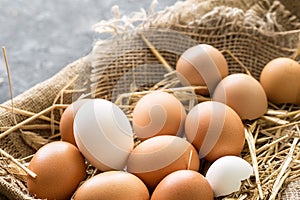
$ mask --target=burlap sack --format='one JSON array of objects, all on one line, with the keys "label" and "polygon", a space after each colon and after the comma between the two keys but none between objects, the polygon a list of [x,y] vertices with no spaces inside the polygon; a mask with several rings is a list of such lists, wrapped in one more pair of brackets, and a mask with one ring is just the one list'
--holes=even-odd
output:
[{"label": "burlap sack", "polygon": [[[146,14],[142,12],[134,13],[130,16],[125,18],[118,18],[101,22],[95,26],[95,30],[100,33],[109,33],[114,35],[113,39],[98,40],[90,54],[65,67],[62,71],[48,80],[37,85],[14,99],[14,107],[37,113],[50,107],[55,103],[63,103],[68,104],[75,100],[81,95],[103,98],[115,101],[119,94],[130,92],[147,90],[156,83],[160,81],[166,72],[165,69],[141,39],[141,33],[153,44],[170,65],[174,67],[181,53],[189,47],[198,43],[206,43],[211,44],[221,50],[230,50],[250,71],[257,79],[262,68],[271,59],[282,56],[290,56],[296,51],[299,39],[300,27],[300,20],[287,10],[280,2],[252,0],[189,0],[184,2],[180,2],[157,13]],[[4,159],[0,161],[0,198],[17,199],[34,199],[28,192],[23,179],[12,172],[8,161]],[[27,144],[18,130],[0,139],[1,148],[17,159],[21,159],[33,154],[36,150]],[[286,199],[300,199],[299,182],[286,183],[278,198]],[[0,108],[0,127],[8,127],[16,124],[10,111]],[[230,67],[230,73],[243,71],[239,63],[228,54],[224,54]],[[77,92],[61,93],[76,76],[77,80],[67,88]],[[35,133],[45,137],[50,134],[49,130],[40,130]],[[16,118],[17,122],[24,121],[28,117],[17,113]],[[54,119],[59,120],[60,113],[56,111]],[[10,106],[12,102],[5,102],[3,106]],[[37,120],[33,123],[46,123],[41,120]],[[50,112],[46,115],[51,117]]]}]

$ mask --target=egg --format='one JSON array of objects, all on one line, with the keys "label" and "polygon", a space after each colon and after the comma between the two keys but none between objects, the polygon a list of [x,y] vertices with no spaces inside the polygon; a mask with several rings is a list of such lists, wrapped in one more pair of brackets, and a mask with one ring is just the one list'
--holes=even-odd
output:
[{"label": "egg", "polygon": [[107,171],[109,172],[104,172],[96,175],[86,181],[79,187],[74,196],[74,200],[149,200],[150,196],[146,186],[141,180],[132,174],[122,171]]},{"label": "egg", "polygon": [[212,100],[218,101],[226,104],[235,110],[240,117],[244,120],[251,120],[256,119],[263,115],[267,111],[268,105],[267,97],[265,92],[263,88],[259,82],[253,77],[246,74],[240,73],[235,73],[237,74],[232,74],[224,78],[217,86],[213,94]]},{"label": "egg", "polygon": [[111,102],[103,99],[91,99],[82,105],[77,112],[74,121],[74,135],[76,143],[79,149],[84,156],[90,163],[101,171],[105,171],[114,169],[119,170],[124,169],[129,155],[134,145],[134,139],[131,125],[126,115],[121,109]]},{"label": "egg", "polygon": [[217,197],[221,196],[228,195],[234,192],[239,191],[241,185],[241,181],[246,179],[253,175],[253,169],[251,165],[246,161],[239,157],[235,156],[224,156],[215,161],[209,168],[205,176],[212,188],[214,193],[214,196]]},{"label": "egg", "polygon": [[213,90],[222,79],[228,75],[228,65],[226,60],[222,53],[219,50],[212,46],[207,44],[199,44],[188,49],[181,55],[177,62],[176,67],[176,71],[180,80],[180,82],[184,85],[203,86],[207,86],[209,93],[212,94]]},{"label": "egg", "polygon": [[77,148],[73,145],[67,142],[59,141],[55,141],[47,144],[40,148],[35,154],[30,162],[29,167],[30,171],[31,170],[38,175],[35,179],[29,176],[26,179],[27,186],[29,193],[39,198],[46,199],[70,199],[80,182],[83,181],[86,175],[86,168],[84,159]]},{"label": "egg", "polygon": [[154,136],[161,135],[180,135],[183,129],[184,122],[186,117],[186,113],[184,108],[181,102],[173,95],[166,92],[159,91],[155,91],[148,94],[142,97],[137,103],[133,111],[133,126],[134,132],[139,139],[144,140]]},{"label": "egg", "polygon": [[178,170],[168,175],[158,184],[153,193],[150,200],[208,200],[213,200],[214,196],[213,191],[209,183],[204,176],[199,173],[195,171],[189,170]]},{"label": "egg", "polygon": [[276,104],[289,103],[296,104],[300,105],[300,64],[294,60],[289,58],[281,57],[273,60],[266,64],[261,73],[260,82],[264,89],[267,95],[268,99],[272,102]]},{"label": "egg", "polygon": [[192,108],[188,114],[186,119],[185,126],[185,132],[187,140],[193,144],[199,152],[199,157],[205,159],[209,161],[213,161],[223,156],[228,155],[239,155],[243,149],[245,142],[244,126],[240,118],[236,112],[228,106],[222,103],[218,102],[210,101],[200,103]]},{"label": "egg", "polygon": [[75,115],[80,107],[86,102],[89,100],[87,99],[83,99],[74,102],[67,107],[64,111],[61,117],[60,122],[59,128],[61,136],[62,141],[65,141],[77,146],[75,140],[74,135],[73,124],[75,116]]},{"label": "egg", "polygon": [[127,171],[134,174],[140,178],[146,185],[151,192],[156,186],[164,177],[173,172],[179,170],[184,169],[188,169],[198,171],[200,163],[197,151],[195,149],[191,144],[184,139],[176,136],[164,135],[156,136],[144,141],[134,148],[129,157],[127,165]]}]

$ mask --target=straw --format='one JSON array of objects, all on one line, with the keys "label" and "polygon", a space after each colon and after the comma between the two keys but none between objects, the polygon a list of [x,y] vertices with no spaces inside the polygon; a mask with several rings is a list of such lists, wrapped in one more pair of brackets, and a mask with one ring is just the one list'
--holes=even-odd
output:
[{"label": "straw", "polygon": [[65,108],[69,105],[59,104],[55,104],[57,105],[52,105],[52,106],[47,108],[36,114],[28,118],[14,126],[4,132],[0,134],[0,139],[4,138],[6,136],[17,130],[24,125],[27,124],[32,121],[40,117],[40,116],[45,114],[55,109],[60,108]]},{"label": "straw", "polygon": [[142,39],[146,44],[152,52],[158,59],[163,65],[167,71],[168,72],[173,72],[174,70],[161,55],[151,43],[143,34],[140,34],[140,36]]},{"label": "straw", "polygon": [[[17,108],[15,108],[7,106],[0,104],[0,108],[3,108],[7,110],[12,111],[13,109],[14,113],[20,114],[26,116],[32,116],[36,115],[36,113],[24,110]],[[59,124],[59,121],[53,120],[48,117],[47,117],[43,115],[39,116],[38,119],[41,119],[49,122],[53,121],[55,124]]]},{"label": "straw", "polygon": [[192,158],[193,154],[193,152],[191,149],[190,151],[188,163],[187,170],[189,170],[191,165]]},{"label": "straw", "polygon": [[27,168],[21,163],[18,161],[12,156],[0,148],[0,154],[4,156],[10,160],[23,170],[25,172],[33,178],[36,178],[37,176],[36,174]]}]

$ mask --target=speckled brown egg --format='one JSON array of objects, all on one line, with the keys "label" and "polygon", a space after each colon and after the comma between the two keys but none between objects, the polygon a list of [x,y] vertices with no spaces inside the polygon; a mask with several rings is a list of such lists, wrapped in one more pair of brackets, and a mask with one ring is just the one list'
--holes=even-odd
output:
[{"label": "speckled brown egg", "polygon": [[212,94],[212,92],[216,86],[222,79],[228,75],[228,66],[225,58],[221,52],[216,48],[210,45],[206,44],[199,44],[188,49],[181,55],[177,62],[176,69],[178,76],[180,80],[183,85],[203,86],[207,86],[210,94]]},{"label": "speckled brown egg", "polygon": [[198,171],[200,163],[197,151],[189,142],[182,138],[176,136],[164,135],[156,136],[146,140],[139,144],[131,153],[128,160],[127,167],[128,172],[132,173],[139,177],[146,185],[150,191],[153,191],[156,186],[164,177],[173,172],[178,170],[187,169]]},{"label": "speckled brown egg", "polygon": [[181,102],[173,95],[166,92],[156,91],[144,96],[138,101],[133,111],[133,129],[138,138],[144,140],[154,136],[161,135],[180,135],[183,129],[184,121],[186,117],[186,113],[184,108]]},{"label": "speckled brown egg", "polygon": [[172,173],[167,176],[158,184],[153,193],[150,200],[213,200],[214,196],[213,191],[209,183],[204,176],[197,172],[190,170],[180,170]]},{"label": "speckled brown egg", "polygon": [[84,159],[77,148],[73,145],[67,142],[59,141],[55,141],[57,142],[52,142],[45,145],[36,152],[29,164],[29,169],[36,173],[37,177],[35,178],[28,176],[26,180],[28,189],[30,193],[38,198],[47,199],[51,200],[56,199],[64,200],[70,199],[80,182],[83,181],[86,175],[86,168]]},{"label": "speckled brown egg", "polygon": [[280,57],[273,60],[266,64],[261,73],[260,82],[264,89],[267,95],[268,100],[276,104],[289,103],[296,104],[300,105],[300,64],[294,60],[288,58]]},{"label": "speckled brown egg", "polygon": [[149,200],[149,193],[144,183],[137,177],[132,174],[126,172],[120,171],[107,171],[109,172],[104,172],[94,176],[86,181],[79,187],[74,196],[74,200]]},{"label": "speckled brown egg", "polygon": [[227,155],[240,155],[245,143],[244,127],[242,122],[240,118],[236,112],[228,106],[222,103],[218,102],[211,101],[207,101],[199,104],[192,108],[188,114],[186,120],[185,127],[185,131],[187,140],[193,144],[199,152],[199,157],[207,160],[212,162],[221,157]]},{"label": "speckled brown egg", "polygon": [[267,111],[268,105],[267,97],[265,92],[263,88],[260,83],[256,79],[249,75],[241,73],[232,74],[224,78],[217,86],[214,92],[212,100],[216,101],[221,102],[229,106],[236,111],[236,112],[243,120],[245,119],[252,120],[258,118],[263,115]]}]

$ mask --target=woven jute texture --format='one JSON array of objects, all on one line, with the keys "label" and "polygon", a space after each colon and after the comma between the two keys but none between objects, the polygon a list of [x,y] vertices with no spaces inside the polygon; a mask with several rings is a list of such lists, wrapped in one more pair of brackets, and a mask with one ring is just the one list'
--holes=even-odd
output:
[{"label": "woven jute texture", "polygon": [[[51,106],[57,95],[67,83],[77,75],[80,74],[88,74],[87,70],[89,69],[89,61],[84,57],[70,64],[57,74],[48,80],[38,84],[22,94],[13,99],[14,107],[33,112],[33,113],[37,113]],[[13,175],[13,173],[9,171],[9,165],[5,162],[1,161],[0,176],[0,193],[9,199],[33,199],[29,195],[23,180]],[[16,131],[1,139],[0,144],[1,148],[11,155],[16,159],[20,159],[33,154],[35,150],[26,144],[22,138],[20,132]],[[9,127],[15,125],[15,122],[10,110],[0,109],[0,127]],[[17,122],[25,120],[29,116],[19,115],[15,114]],[[66,96],[64,98],[64,103],[72,103],[72,95]],[[11,101],[2,104],[9,107],[11,106]],[[46,132],[41,132],[41,134],[49,134]],[[36,123],[41,123],[43,122],[37,121]],[[0,196],[0,199],[5,197]]]},{"label": "woven jute texture", "polygon": [[[75,100],[81,95],[93,94],[89,96],[115,101],[120,94],[147,90],[163,79],[167,71],[141,39],[141,35],[145,36],[160,53],[172,67],[176,66],[176,62],[181,54],[188,48],[199,43],[211,44],[220,50],[225,50],[230,52],[251,71],[252,75],[258,79],[261,71],[265,64],[273,58],[292,55],[298,47],[300,28],[300,20],[283,6],[279,1],[243,0],[188,0],[176,4],[161,11],[154,13],[139,12],[122,18],[117,18],[107,21],[103,21],[95,25],[94,29],[101,34],[112,34],[112,38],[99,40],[94,46],[93,51],[88,55],[70,64],[57,74],[48,80],[37,85],[14,99],[14,107],[37,113],[50,107],[57,102],[68,104]],[[27,191],[26,184],[21,177],[14,175],[9,169],[8,162],[0,161],[0,198],[17,199],[34,199]],[[21,159],[31,155],[35,152],[34,148],[27,144],[19,131],[14,131],[0,140],[1,148],[17,159]],[[299,181],[283,184],[283,189],[278,197],[284,199],[300,199]],[[0,127],[10,127],[16,123],[10,111],[0,108]],[[229,66],[230,73],[244,72],[240,64],[231,55],[224,53]],[[68,93],[60,94],[73,79],[77,78],[70,87],[75,93]],[[26,116],[19,114],[15,114],[17,122],[25,120]],[[48,136],[50,131],[41,130],[37,133],[42,136]],[[55,119],[59,120],[60,114],[55,112]],[[5,102],[4,106],[11,106],[11,102]],[[37,119],[34,123],[45,123]]]}]

